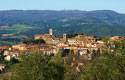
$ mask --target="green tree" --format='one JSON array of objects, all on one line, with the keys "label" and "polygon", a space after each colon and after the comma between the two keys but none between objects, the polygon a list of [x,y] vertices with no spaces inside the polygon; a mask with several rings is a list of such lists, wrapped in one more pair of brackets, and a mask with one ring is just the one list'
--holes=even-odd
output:
[{"label": "green tree", "polygon": [[12,71],[12,75],[11,80],[63,80],[63,72],[64,74],[63,70],[63,67],[57,64],[54,64],[56,63],[50,61],[51,59],[51,57],[49,56],[47,56],[39,54],[31,54],[33,55],[24,56],[22,57],[20,63],[16,64],[13,68]]},{"label": "green tree", "polygon": [[124,56],[125,58],[124,54],[123,56],[116,56],[111,54],[109,55],[104,55],[97,58],[91,62],[89,63],[88,64],[84,70],[81,77],[81,80],[125,80],[125,75],[124,77],[125,73],[125,66],[124,68],[125,64],[125,60]]},{"label": "green tree", "polygon": [[63,57],[62,54],[63,54],[63,50],[60,49],[58,53],[53,57],[52,61],[55,63],[64,67],[64,78],[62,79],[67,80],[81,80],[79,79],[80,77],[80,73],[76,71],[76,68],[71,66],[72,61],[73,62],[71,58],[73,55],[74,54],[70,54],[74,52],[72,51],[71,50],[69,54],[68,55],[68,56]]},{"label": "green tree", "polygon": [[4,60],[4,56],[3,53],[0,53],[0,62],[1,64]]},{"label": "green tree", "polygon": [[24,44],[45,44],[46,43],[43,39],[39,39],[33,40],[34,39],[31,39],[23,41]]}]

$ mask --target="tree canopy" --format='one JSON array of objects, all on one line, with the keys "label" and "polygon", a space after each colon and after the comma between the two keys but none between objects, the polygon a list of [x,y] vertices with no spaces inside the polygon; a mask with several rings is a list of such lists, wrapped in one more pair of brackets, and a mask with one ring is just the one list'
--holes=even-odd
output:
[{"label": "tree canopy", "polygon": [[21,63],[16,64],[12,70],[12,75],[11,80],[63,80],[63,67],[50,61],[51,59],[51,57],[49,56],[45,56],[38,54],[32,54],[34,55],[23,56],[20,62]]}]

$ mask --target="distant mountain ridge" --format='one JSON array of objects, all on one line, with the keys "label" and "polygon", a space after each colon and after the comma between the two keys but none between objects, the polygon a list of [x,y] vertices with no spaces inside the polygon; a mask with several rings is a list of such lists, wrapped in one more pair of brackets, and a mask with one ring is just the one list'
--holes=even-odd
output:
[{"label": "distant mountain ridge", "polygon": [[10,26],[16,24],[24,24],[29,25],[33,27],[33,31],[31,30],[24,32],[20,33],[22,34],[26,34],[31,35],[29,34],[43,33],[48,32],[46,31],[50,28],[53,28],[55,32],[55,34],[59,34],[66,33],[70,34],[77,33],[84,33],[90,35],[105,36],[120,35],[124,36],[125,34],[125,14],[121,14],[114,11],[108,10],[101,10],[89,11],[71,10],[64,10],[60,11],[50,10],[8,10],[6,11],[0,11],[0,24],[1,26],[6,25]]}]

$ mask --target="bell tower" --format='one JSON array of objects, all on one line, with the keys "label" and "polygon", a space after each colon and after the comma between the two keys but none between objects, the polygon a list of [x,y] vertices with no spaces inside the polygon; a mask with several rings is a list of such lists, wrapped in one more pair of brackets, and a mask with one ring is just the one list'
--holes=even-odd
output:
[{"label": "bell tower", "polygon": [[67,34],[63,34],[63,39],[66,43],[67,39]]},{"label": "bell tower", "polygon": [[49,34],[52,35],[53,35],[53,30],[51,29],[49,29]]}]

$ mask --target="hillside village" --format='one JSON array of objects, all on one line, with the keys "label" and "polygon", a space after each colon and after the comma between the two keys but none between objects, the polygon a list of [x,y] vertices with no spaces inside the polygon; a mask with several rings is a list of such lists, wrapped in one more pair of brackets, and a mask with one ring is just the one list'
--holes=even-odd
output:
[{"label": "hillside village", "polygon": [[[68,58],[67,60],[69,53],[73,58],[73,62],[77,61],[79,64],[76,66],[81,65],[83,65],[84,62],[87,61],[91,60],[97,55],[101,54],[104,50],[108,48],[113,52],[112,48],[116,46],[114,44],[106,45],[106,44],[103,40],[99,40],[92,36],[88,36],[81,34],[76,35],[76,36],[70,38],[66,36],[68,35],[64,33],[62,36],[63,37],[55,37],[53,34],[53,30],[51,29],[48,30],[50,31],[46,34],[40,34],[34,35],[34,40],[39,40],[41,39],[45,41],[45,43],[31,44],[27,44],[23,43],[15,45],[9,46],[0,46],[0,55],[2,55],[4,56],[4,60],[9,61],[13,58],[14,58],[18,59],[20,55],[26,55],[34,53],[41,53],[45,55],[52,55],[52,56],[56,55],[61,49],[62,53],[62,57],[64,57],[64,62],[67,62]],[[112,36],[108,42],[112,41],[119,40],[125,40],[125,37],[115,36],[113,38]],[[5,65],[4,64],[0,64],[0,71],[2,71],[5,67]],[[72,63],[72,66],[74,66],[74,63]]]}]

